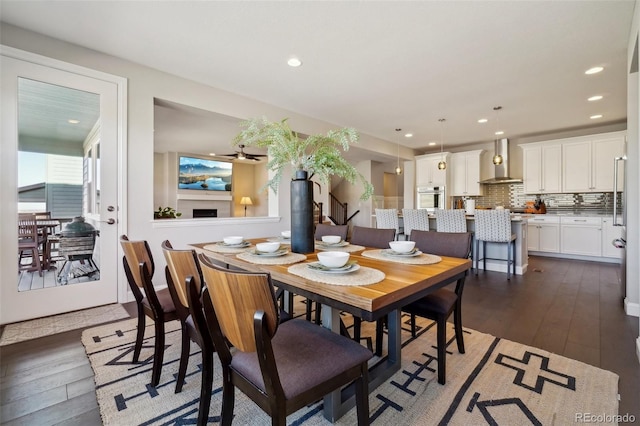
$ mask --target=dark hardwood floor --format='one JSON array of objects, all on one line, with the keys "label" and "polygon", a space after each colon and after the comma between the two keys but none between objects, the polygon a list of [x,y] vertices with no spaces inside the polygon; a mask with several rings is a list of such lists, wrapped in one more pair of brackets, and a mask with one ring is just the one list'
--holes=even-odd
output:
[{"label": "dark hardwood floor", "polygon": [[[610,264],[531,257],[528,273],[524,276],[517,276],[507,282],[505,273],[480,272],[477,278],[473,274],[468,278],[463,299],[463,322],[464,326],[525,344],[545,349],[619,374],[620,414],[631,413],[640,423],[640,409],[638,402],[640,391],[640,365],[635,353],[635,341],[638,336],[638,319],[624,315],[622,304],[622,290],[618,285],[618,266]],[[80,340],[81,329],[21,343],[0,347],[0,423],[4,425],[100,425],[101,420],[95,396],[93,373]],[[129,304],[126,308],[130,311],[136,307]]]}]

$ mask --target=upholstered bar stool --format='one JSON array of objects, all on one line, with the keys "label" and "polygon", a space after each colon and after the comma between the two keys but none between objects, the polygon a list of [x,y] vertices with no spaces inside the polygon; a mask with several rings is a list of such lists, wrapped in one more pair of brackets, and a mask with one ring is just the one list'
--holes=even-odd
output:
[{"label": "upholstered bar stool", "polygon": [[[491,258],[491,260],[507,260],[507,279],[510,279],[512,269],[515,276],[515,245],[516,235],[511,232],[511,219],[509,210],[475,210],[475,237],[476,241],[475,246],[475,273],[478,274],[479,261],[483,259],[483,269],[486,270],[486,242],[507,244],[507,259],[502,259]],[[482,242],[482,259],[480,256],[480,242]]]},{"label": "upholstered bar stool", "polygon": [[410,235],[412,230],[416,230],[429,231],[429,224],[428,211],[425,209],[402,209],[404,222],[404,231],[405,237],[408,241],[410,239]]},{"label": "upholstered bar stool", "polygon": [[398,239],[401,232],[399,223],[398,210],[396,209],[375,209],[376,219],[376,228],[381,229],[395,229],[395,236],[394,240]]},{"label": "upholstered bar stool", "polygon": [[435,209],[436,227],[437,232],[441,232],[462,233],[467,232],[467,224],[464,209]]}]

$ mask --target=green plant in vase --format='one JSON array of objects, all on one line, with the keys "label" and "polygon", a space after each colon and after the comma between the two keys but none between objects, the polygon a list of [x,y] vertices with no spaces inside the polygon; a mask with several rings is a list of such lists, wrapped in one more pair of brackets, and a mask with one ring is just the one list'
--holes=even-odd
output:
[{"label": "green plant in vase", "polygon": [[170,207],[164,207],[164,208],[160,206],[155,212],[154,210],[154,219],[158,219],[175,218],[179,217],[183,214],[181,212],[177,212],[174,208]]},{"label": "green plant in vase", "polygon": [[275,173],[267,184],[276,194],[284,171],[288,166],[294,170],[291,186],[291,210],[292,252],[307,253],[313,251],[313,186],[311,179],[315,176],[329,186],[331,176],[341,177],[352,184],[360,183],[365,187],[360,199],[367,200],[373,193],[373,187],[356,168],[343,157],[342,153],[348,150],[351,144],[358,142],[359,136],[354,128],[345,128],[330,131],[323,135],[311,135],[303,138],[289,126],[287,118],[275,123],[264,117],[250,119],[241,123],[242,130],[234,139],[233,144],[266,148],[269,156],[267,168]]}]

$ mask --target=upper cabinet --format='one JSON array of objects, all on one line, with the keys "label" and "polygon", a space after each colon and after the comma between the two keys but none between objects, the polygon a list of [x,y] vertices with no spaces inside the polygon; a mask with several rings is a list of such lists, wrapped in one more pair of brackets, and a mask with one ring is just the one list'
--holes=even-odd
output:
[{"label": "upper cabinet", "polygon": [[[614,159],[624,154],[624,131],[599,135],[595,135],[588,137],[574,138],[562,144],[563,192],[612,192],[614,185]],[[623,181],[622,176],[623,170],[618,177],[620,185]]]},{"label": "upper cabinet", "polygon": [[423,155],[415,157],[416,165],[416,186],[421,187],[442,187],[447,185],[447,175],[448,167],[444,170],[438,169],[438,163],[443,160],[448,163],[451,155],[446,151],[445,153]]},{"label": "upper cabinet", "polygon": [[558,143],[538,143],[522,145],[523,153],[523,172],[524,192],[528,194],[539,193],[560,193],[562,190],[561,182],[562,174],[562,146]]},{"label": "upper cabinet", "polygon": [[462,152],[452,154],[450,163],[451,171],[451,184],[452,190],[450,194],[453,196],[474,196],[483,195],[482,191],[483,187],[478,183],[482,180],[481,171],[481,163],[483,150],[478,150],[474,151]]}]

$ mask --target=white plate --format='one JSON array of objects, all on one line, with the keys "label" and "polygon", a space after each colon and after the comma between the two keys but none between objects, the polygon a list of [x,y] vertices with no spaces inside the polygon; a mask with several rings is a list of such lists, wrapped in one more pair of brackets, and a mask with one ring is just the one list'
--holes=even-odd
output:
[{"label": "white plate", "polygon": [[343,247],[349,245],[349,242],[343,240],[337,243],[326,243],[322,241],[317,241],[316,244],[323,247],[327,248],[336,247]]},{"label": "white plate", "polygon": [[261,257],[279,257],[287,254],[288,250],[284,249],[280,249],[274,252],[261,252],[256,249],[249,252],[251,253],[249,254]]},{"label": "white plate", "polygon": [[248,247],[252,244],[251,243],[247,241],[243,241],[242,243],[236,244],[227,244],[222,241],[223,242],[218,242],[217,244],[223,247],[232,248],[243,248]]},{"label": "white plate", "polygon": [[393,257],[413,257],[418,256],[423,253],[419,250],[417,250],[407,253],[400,253],[395,251],[391,249],[384,249],[381,251],[383,255],[385,255]]},{"label": "white plate", "polygon": [[313,262],[308,265],[309,269],[316,271],[320,273],[335,274],[342,274],[354,272],[361,268],[356,262],[339,268],[329,269],[320,269],[314,266],[320,265],[321,266],[320,262]]}]

